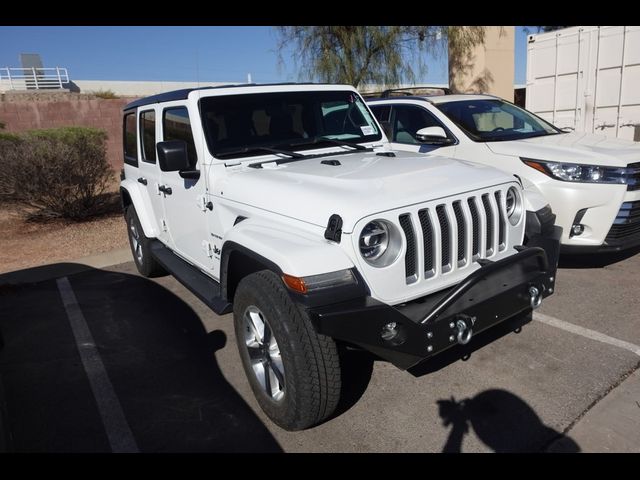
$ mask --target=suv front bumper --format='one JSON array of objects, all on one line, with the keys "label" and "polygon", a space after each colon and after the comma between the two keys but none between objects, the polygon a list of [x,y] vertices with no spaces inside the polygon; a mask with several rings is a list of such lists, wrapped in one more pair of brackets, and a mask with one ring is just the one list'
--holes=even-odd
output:
[{"label": "suv front bumper", "polygon": [[562,229],[558,227],[551,227],[530,236],[526,247],[520,247],[518,253],[496,262],[484,261],[481,267],[453,288],[397,306],[388,305],[367,296],[331,305],[308,309],[315,328],[319,333],[357,345],[389,361],[401,369],[407,369],[459,343],[467,343],[473,335],[514,317],[532,310],[544,298],[552,294],[554,290],[560,238]]}]

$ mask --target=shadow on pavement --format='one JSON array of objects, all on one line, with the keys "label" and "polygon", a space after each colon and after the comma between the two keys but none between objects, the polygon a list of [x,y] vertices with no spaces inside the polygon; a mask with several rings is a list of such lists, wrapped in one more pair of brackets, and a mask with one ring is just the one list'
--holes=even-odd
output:
[{"label": "shadow on pavement", "polygon": [[[464,437],[471,428],[482,442],[497,453],[541,451],[552,440],[562,441],[564,453],[576,453],[581,451],[580,447],[570,438],[543,424],[537,414],[527,403],[517,396],[505,390],[493,389],[486,390],[471,398],[457,401],[452,397],[448,400],[438,400],[439,413],[445,427],[451,427],[451,431],[442,451],[448,453],[460,453]],[[539,445],[537,450],[532,450],[531,445]]]},{"label": "shadow on pavement", "polygon": [[206,332],[198,315],[176,295],[154,282],[134,275],[99,270],[76,264],[59,264],[0,276],[0,325],[6,346],[0,351],[0,373],[4,388],[8,426],[12,439],[10,450],[36,452],[94,452],[111,451],[102,420],[54,277],[67,276],[140,452],[279,452],[281,448],[265,426],[224,377],[216,361],[215,352],[225,347],[226,337],[222,331]]},{"label": "shadow on pavement", "polygon": [[634,256],[640,252],[640,246],[620,252],[593,254],[584,254],[560,255],[559,268],[574,269],[597,268],[601,268],[618,263]]}]

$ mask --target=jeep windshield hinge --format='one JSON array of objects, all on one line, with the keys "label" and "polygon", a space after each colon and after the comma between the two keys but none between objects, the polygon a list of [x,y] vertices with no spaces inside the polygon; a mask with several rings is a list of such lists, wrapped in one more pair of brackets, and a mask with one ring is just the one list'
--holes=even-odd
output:
[{"label": "jeep windshield hinge", "polygon": [[336,242],[336,243],[340,243],[343,223],[342,219],[338,214],[333,214],[329,219],[324,235],[325,239]]}]

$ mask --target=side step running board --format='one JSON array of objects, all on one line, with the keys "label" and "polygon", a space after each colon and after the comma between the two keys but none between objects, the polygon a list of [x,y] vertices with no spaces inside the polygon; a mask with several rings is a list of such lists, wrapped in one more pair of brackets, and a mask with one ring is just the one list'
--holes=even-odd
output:
[{"label": "side step running board", "polygon": [[151,250],[153,255],[159,263],[181,283],[216,313],[221,315],[232,312],[232,304],[221,298],[220,293],[220,285],[218,282],[204,274],[202,272],[179,257],[166,247],[160,241],[154,240],[151,246]]}]

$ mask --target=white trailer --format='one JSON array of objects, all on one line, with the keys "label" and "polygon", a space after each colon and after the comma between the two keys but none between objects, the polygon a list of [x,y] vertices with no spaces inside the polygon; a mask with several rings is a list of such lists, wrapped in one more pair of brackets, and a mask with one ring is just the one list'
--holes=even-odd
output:
[{"label": "white trailer", "polygon": [[640,26],[580,26],[539,34],[529,35],[527,53],[527,73],[526,108],[561,128],[583,132],[603,134],[609,137],[640,141]]}]

